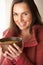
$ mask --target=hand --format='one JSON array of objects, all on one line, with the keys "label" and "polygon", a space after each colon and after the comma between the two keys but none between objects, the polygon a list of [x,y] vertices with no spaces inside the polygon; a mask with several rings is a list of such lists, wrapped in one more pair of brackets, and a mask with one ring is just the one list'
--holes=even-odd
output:
[{"label": "hand", "polygon": [[2,48],[0,44],[0,63],[1,65],[3,53],[2,52]]},{"label": "hand", "polygon": [[5,56],[10,59],[13,60],[14,58],[17,62],[17,60],[22,52],[22,49],[14,43],[13,46],[9,45],[8,49],[9,50],[5,52],[4,56]]},{"label": "hand", "polygon": [[0,45],[0,60],[1,62],[2,53],[2,49]]}]

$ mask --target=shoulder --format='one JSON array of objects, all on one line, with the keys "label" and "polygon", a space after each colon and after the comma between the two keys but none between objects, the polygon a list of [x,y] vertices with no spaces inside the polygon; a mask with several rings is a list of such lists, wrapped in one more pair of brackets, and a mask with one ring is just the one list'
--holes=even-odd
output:
[{"label": "shoulder", "polygon": [[36,30],[43,30],[43,25],[35,25],[32,27]]},{"label": "shoulder", "polygon": [[37,26],[33,26],[35,32],[36,38],[37,38],[39,42],[43,42],[43,25],[35,25]]},{"label": "shoulder", "polygon": [[10,37],[14,34],[13,33],[12,29],[9,28],[7,29],[3,32],[3,37]]},{"label": "shoulder", "polygon": [[43,42],[43,25],[39,27],[38,30],[38,37],[40,42]]},{"label": "shoulder", "polygon": [[[43,29],[43,25],[38,25],[34,26],[34,28],[35,32],[39,32],[37,33],[41,35],[43,35]],[[41,34],[41,33],[42,33],[42,34]]]}]

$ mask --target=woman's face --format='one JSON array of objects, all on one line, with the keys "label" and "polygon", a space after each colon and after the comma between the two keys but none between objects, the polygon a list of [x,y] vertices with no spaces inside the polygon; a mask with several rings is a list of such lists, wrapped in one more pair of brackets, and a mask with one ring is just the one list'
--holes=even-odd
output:
[{"label": "woman's face", "polygon": [[18,3],[14,5],[13,10],[13,17],[14,21],[16,24],[20,29],[20,30],[24,30],[30,27],[32,20],[32,14],[30,10],[30,9],[26,3],[22,2],[23,3]]}]

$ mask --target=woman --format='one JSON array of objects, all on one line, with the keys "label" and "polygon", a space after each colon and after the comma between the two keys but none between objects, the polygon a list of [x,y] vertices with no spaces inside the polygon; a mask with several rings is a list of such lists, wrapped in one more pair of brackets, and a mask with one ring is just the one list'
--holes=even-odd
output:
[{"label": "woman", "polygon": [[4,55],[5,56],[2,60],[4,61],[0,64],[3,65],[43,65],[43,25],[41,25],[42,23],[41,22],[41,18],[37,8],[33,0],[13,0],[13,2],[11,12],[11,23],[10,28],[6,30],[3,34],[4,37],[13,37],[11,36],[21,37],[23,42],[23,50],[20,48],[18,48],[20,47],[15,44],[13,44],[14,48],[10,45],[9,44],[8,51],[6,51]]}]

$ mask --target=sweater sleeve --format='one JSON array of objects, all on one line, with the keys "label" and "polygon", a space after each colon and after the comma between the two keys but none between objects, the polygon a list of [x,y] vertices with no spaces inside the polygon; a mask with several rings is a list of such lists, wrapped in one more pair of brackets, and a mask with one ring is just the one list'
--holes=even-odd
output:
[{"label": "sweater sleeve", "polygon": [[12,65],[11,61],[9,59],[5,58],[1,64],[2,65]]},{"label": "sweater sleeve", "polygon": [[14,60],[12,61],[6,58],[4,59],[1,65],[34,65],[25,55],[23,52],[17,61]]},{"label": "sweater sleeve", "polygon": [[[15,65],[35,65],[24,55],[26,54],[22,53],[18,60],[15,62]],[[14,59],[13,62],[14,64]]]}]

